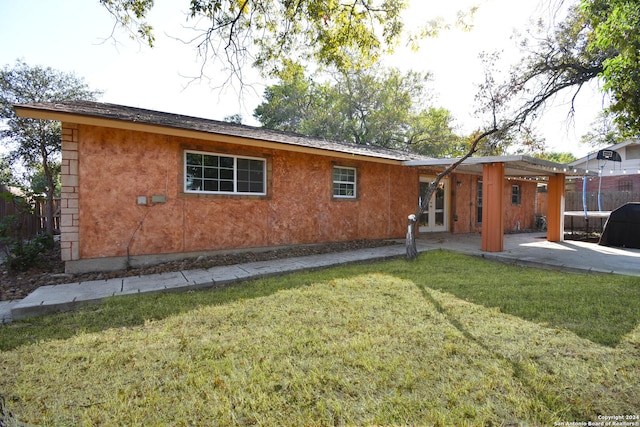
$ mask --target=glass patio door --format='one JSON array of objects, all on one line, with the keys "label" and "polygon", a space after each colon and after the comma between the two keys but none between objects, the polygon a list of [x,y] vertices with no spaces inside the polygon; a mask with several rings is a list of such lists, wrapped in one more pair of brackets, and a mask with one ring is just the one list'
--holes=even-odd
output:
[{"label": "glass patio door", "polygon": [[449,180],[446,178],[440,181],[437,189],[432,196],[430,200],[426,201],[425,199],[429,184],[436,178],[434,177],[425,176],[420,178],[420,195],[419,202],[422,206],[424,203],[428,203],[428,208],[419,220],[419,232],[437,232],[448,231],[448,216],[449,194]]}]

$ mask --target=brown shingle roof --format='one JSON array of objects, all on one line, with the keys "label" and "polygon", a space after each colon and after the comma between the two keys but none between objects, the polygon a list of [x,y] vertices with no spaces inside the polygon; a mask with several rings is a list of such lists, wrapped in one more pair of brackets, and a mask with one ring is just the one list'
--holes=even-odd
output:
[{"label": "brown shingle roof", "polygon": [[136,123],[214,134],[272,142],[294,146],[365,156],[389,160],[402,161],[426,158],[418,154],[372,146],[341,143],[297,134],[207,119],[162,112],[120,105],[88,101],[67,101],[65,102],[26,104],[15,105],[16,109],[20,115],[29,116],[28,111],[35,111],[46,114],[38,115],[46,118],[60,120],[60,115],[80,116]]}]

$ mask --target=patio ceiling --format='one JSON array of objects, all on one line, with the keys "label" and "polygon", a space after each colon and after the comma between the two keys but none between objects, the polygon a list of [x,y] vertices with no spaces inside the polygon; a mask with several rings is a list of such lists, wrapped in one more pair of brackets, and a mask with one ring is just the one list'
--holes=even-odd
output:
[{"label": "patio ceiling", "polygon": [[[483,175],[483,164],[505,163],[505,177],[512,178],[522,178],[526,179],[543,178],[561,173],[567,176],[596,176],[596,173],[567,165],[523,155],[505,156],[470,157],[455,169],[459,172],[477,175]],[[431,169],[443,170],[457,159],[429,159],[427,160],[411,160],[403,162],[404,166],[423,167],[427,167]]]}]

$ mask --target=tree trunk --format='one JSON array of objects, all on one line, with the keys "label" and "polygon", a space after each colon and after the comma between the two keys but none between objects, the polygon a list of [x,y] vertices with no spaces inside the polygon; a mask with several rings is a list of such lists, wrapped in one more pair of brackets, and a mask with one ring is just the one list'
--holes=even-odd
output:
[{"label": "tree trunk", "polygon": [[45,229],[47,235],[53,235],[54,198],[55,186],[53,175],[51,169],[46,161],[44,161],[44,169],[47,182],[45,216],[46,220]]},{"label": "tree trunk", "polygon": [[406,240],[406,255],[408,260],[414,260],[417,258],[418,254],[416,243],[416,239],[415,234],[417,220],[414,214],[408,216],[408,222]]},{"label": "tree trunk", "polygon": [[408,260],[413,260],[417,258],[418,254],[416,242],[417,224],[420,217],[427,211],[431,198],[438,187],[439,183],[444,175],[438,176],[434,182],[430,183],[426,194],[421,204],[416,212],[408,217],[408,224],[406,240],[406,254]]},{"label": "tree trunk", "polygon": [[43,127],[41,134],[40,154],[42,159],[42,165],[47,183],[46,193],[45,214],[45,231],[47,235],[52,236],[53,234],[53,202],[55,190],[55,185],[53,173],[50,162],[49,154],[45,142],[47,137]]},{"label": "tree trunk", "polygon": [[54,202],[53,191],[49,190],[47,193],[46,208],[45,206],[46,212],[46,234],[53,236],[54,210]]},{"label": "tree trunk", "polygon": [[459,165],[476,152],[478,144],[482,139],[499,131],[495,128],[482,133],[478,133],[472,138],[469,149],[465,155],[458,159],[448,166],[440,173],[436,177],[434,181],[430,183],[427,193],[424,197],[422,204],[414,214],[409,215],[406,239],[406,255],[408,260],[413,260],[417,258],[418,253],[416,243],[416,224],[421,215],[427,210],[431,199],[437,188],[441,180],[455,170]]}]

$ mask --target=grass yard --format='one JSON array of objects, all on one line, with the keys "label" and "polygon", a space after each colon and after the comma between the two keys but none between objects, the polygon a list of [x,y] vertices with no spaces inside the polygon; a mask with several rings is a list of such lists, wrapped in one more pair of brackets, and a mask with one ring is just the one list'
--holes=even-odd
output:
[{"label": "grass yard", "polygon": [[402,260],[341,267],[249,282],[208,291],[115,298],[103,304],[75,312],[25,320],[0,327],[0,394],[6,398],[6,406],[20,421],[41,426],[114,425],[132,426],[285,425],[552,425],[560,423],[599,421],[598,416],[628,416],[631,423],[640,413],[640,278],[609,275],[571,274],[512,266],[443,251],[423,253],[415,263]]}]

